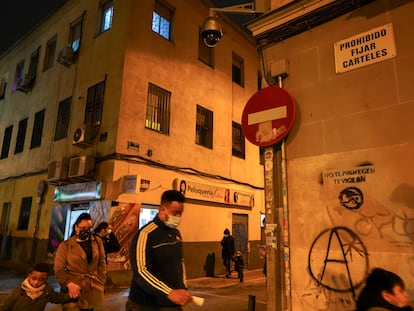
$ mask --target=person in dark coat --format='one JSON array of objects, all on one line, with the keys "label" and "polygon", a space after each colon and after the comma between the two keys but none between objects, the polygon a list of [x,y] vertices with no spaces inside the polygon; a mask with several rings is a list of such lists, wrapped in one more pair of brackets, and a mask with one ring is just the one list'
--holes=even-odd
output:
[{"label": "person in dark coat", "polygon": [[103,243],[105,252],[106,262],[107,264],[107,254],[112,253],[114,253],[120,251],[121,247],[117,238],[114,233],[113,233],[111,228],[107,222],[101,222],[94,230],[95,235],[96,235],[100,238],[101,238]]},{"label": "person in dark coat", "polygon": [[231,275],[231,266],[230,268],[231,261],[234,255],[235,249],[234,244],[234,240],[233,236],[230,235],[230,231],[226,228],[224,231],[224,236],[221,242],[222,250],[222,257],[223,263],[225,267],[226,276],[228,279]]},{"label": "person in dark coat", "polygon": [[237,271],[240,282],[243,282],[244,276],[244,263],[243,256],[241,252],[242,251],[238,251],[237,250],[236,255],[234,258],[235,271]]},{"label": "person in dark coat", "polygon": [[411,311],[412,309],[409,305],[409,297],[402,280],[397,274],[380,268],[374,268],[367,278],[365,286],[361,292],[357,300],[357,307],[356,311],[385,311],[389,310],[394,311]]},{"label": "person in dark coat", "polygon": [[61,304],[71,301],[76,301],[76,299],[71,299],[67,293],[61,293],[55,292],[53,288],[46,283],[49,273],[49,266],[45,263],[39,263],[32,266],[27,276],[20,285],[11,291],[4,299],[3,303],[0,307],[0,311],[21,311],[25,310],[36,311],[43,311],[47,303],[52,302],[50,303]]}]

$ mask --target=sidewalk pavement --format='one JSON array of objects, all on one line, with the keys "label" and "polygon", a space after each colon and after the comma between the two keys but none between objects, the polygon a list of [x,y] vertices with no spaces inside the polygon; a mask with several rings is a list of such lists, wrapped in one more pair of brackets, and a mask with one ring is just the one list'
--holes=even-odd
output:
[{"label": "sidewalk pavement", "polygon": [[[214,277],[204,277],[186,280],[190,291],[206,291],[223,288],[237,286],[241,284],[246,285],[251,285],[266,281],[261,269],[247,270],[244,271],[244,281],[242,284],[237,277],[237,272],[234,271],[231,278],[225,278],[225,275],[221,275]],[[0,263],[0,306],[4,296],[14,288],[20,285],[20,284],[27,274],[24,270],[11,264],[6,264]],[[107,287],[105,294],[105,306],[99,309],[99,311],[119,310],[123,310],[129,293],[129,287],[115,287]],[[48,280],[48,283],[57,290],[59,290],[59,286],[54,275],[51,275]],[[61,310],[60,306],[52,304],[48,304],[45,310],[50,311],[54,311]]]}]

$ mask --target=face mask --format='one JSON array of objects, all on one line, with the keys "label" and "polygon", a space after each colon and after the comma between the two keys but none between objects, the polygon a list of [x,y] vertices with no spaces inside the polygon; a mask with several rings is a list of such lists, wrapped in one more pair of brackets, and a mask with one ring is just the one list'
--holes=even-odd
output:
[{"label": "face mask", "polygon": [[166,224],[167,227],[175,229],[176,228],[177,228],[181,220],[181,217],[174,216],[170,215],[168,215],[168,219],[165,224]]},{"label": "face mask", "polygon": [[82,241],[89,239],[91,236],[91,231],[87,229],[81,229],[78,235],[79,240],[83,240]]}]

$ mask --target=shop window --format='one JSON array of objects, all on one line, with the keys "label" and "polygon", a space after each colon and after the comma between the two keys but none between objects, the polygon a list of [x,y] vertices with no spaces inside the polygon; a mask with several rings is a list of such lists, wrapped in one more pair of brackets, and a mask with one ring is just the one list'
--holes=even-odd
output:
[{"label": "shop window", "polygon": [[25,139],[27,126],[28,119],[26,118],[19,122],[16,144],[14,153],[17,154],[22,152],[24,148]]},{"label": "shop window", "polygon": [[27,230],[28,228],[29,221],[30,217],[32,202],[32,197],[23,197],[21,203],[19,218],[18,223],[17,230]]},{"label": "shop window", "polygon": [[232,81],[240,85],[240,86],[244,86],[244,60],[240,57],[234,53],[233,52],[232,59]]},{"label": "shop window", "polygon": [[152,30],[164,38],[171,41],[171,27],[174,10],[169,4],[164,1],[156,0],[153,13],[152,24]]},{"label": "shop window", "polygon": [[214,66],[214,48],[210,47],[209,47],[205,44],[203,39],[201,36],[201,27],[199,30],[198,50],[198,59],[209,66],[213,68]]},{"label": "shop window", "polygon": [[41,144],[42,135],[44,122],[45,114],[45,109],[43,109],[35,114],[35,118],[34,123],[32,134],[30,149],[32,149],[40,146]]},{"label": "shop window", "polygon": [[48,40],[46,45],[45,56],[43,66],[43,71],[44,71],[52,67],[54,63],[56,52],[56,50],[57,36],[54,36],[54,37]]},{"label": "shop window", "polygon": [[145,127],[156,131],[163,134],[169,134],[170,120],[170,103],[171,93],[168,91],[157,86],[153,84],[149,83],[148,90],[147,108],[146,115],[146,120]]},{"label": "shop window", "polygon": [[87,94],[87,100],[85,110],[85,117],[84,124],[89,125],[94,127],[100,125],[102,120],[103,105],[104,97],[105,86],[106,80],[103,81],[89,88]]},{"label": "shop window", "polygon": [[13,126],[6,127],[3,139],[2,149],[0,159],[8,158],[11,141]]},{"label": "shop window", "polygon": [[196,120],[196,144],[212,149],[213,143],[213,112],[201,106],[197,105]]},{"label": "shop window", "polygon": [[54,141],[67,137],[68,130],[70,118],[71,106],[72,97],[69,97],[59,103],[57,119],[56,124],[55,134]]},{"label": "shop window", "polygon": [[101,33],[111,29],[113,17],[114,9],[113,1],[111,0],[100,1],[100,18],[99,33]]},{"label": "shop window", "polygon": [[243,134],[241,125],[239,123],[233,122],[232,123],[232,155],[240,158],[245,159],[245,139]]}]

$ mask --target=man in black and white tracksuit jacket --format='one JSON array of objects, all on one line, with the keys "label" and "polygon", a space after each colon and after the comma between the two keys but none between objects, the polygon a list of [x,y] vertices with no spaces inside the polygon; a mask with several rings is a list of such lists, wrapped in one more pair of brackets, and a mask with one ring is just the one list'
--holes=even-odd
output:
[{"label": "man in black and white tracksuit jacket", "polygon": [[126,311],[170,311],[182,310],[182,306],[191,301],[192,297],[185,284],[185,273],[182,249],[182,242],[180,232],[176,229],[181,219],[184,207],[184,197],[180,192],[173,190],[168,190],[163,193],[160,206],[159,211],[154,220],[139,230],[134,236],[131,242],[130,254],[130,258],[133,275],[130,291],[129,298],[126,305]]}]

